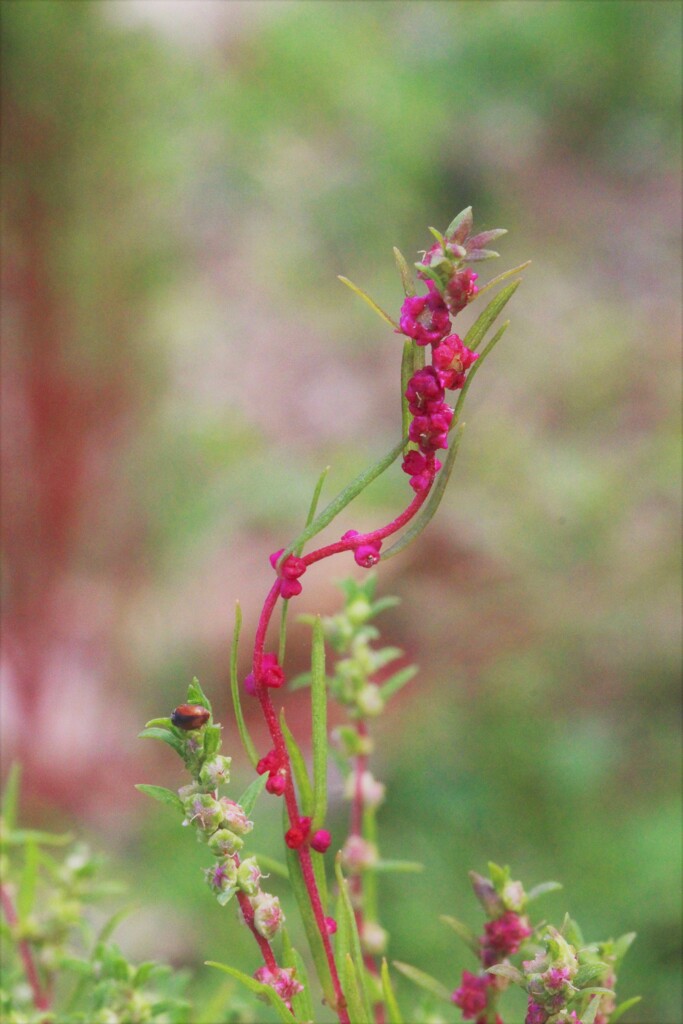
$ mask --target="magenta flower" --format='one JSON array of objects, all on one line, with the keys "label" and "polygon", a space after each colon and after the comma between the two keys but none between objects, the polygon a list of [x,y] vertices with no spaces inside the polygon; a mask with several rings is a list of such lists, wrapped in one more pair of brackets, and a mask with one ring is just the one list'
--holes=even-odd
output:
[{"label": "magenta flower", "polygon": [[545,1024],[548,1016],[545,1010],[542,1006],[531,999],[528,1004],[527,1012],[524,1024]]},{"label": "magenta flower", "polygon": [[487,990],[492,980],[488,975],[475,975],[465,970],[462,975],[461,984],[452,994],[451,1001],[461,1009],[463,1018],[467,1020],[474,1018],[487,1008]]},{"label": "magenta flower", "polygon": [[518,951],[523,940],[531,935],[532,931],[528,926],[526,919],[511,911],[507,912],[495,920],[486,922],[485,927],[486,938],[484,942],[485,962],[487,966],[491,966],[496,960],[515,953]]},{"label": "magenta flower", "polygon": [[467,306],[477,295],[478,289],[475,283],[479,275],[468,269],[463,269],[453,275],[446,288],[446,304],[452,315],[455,315]]},{"label": "magenta flower", "polygon": [[291,999],[303,990],[304,986],[294,978],[295,968],[285,968],[277,967],[275,971],[271,971],[268,967],[264,966],[255,972],[254,979],[274,989],[283,1000],[288,1009],[292,1010]]},{"label": "magenta flower", "polygon": [[421,296],[411,296],[406,298],[403,304],[399,321],[401,332],[414,340],[419,345],[435,344],[448,333],[451,325],[448,310],[443,298],[431,281],[427,285],[429,289],[428,294]]},{"label": "magenta flower", "polygon": [[456,333],[443,339],[438,345],[433,348],[432,359],[442,386],[452,390],[462,388],[466,378],[466,372],[479,356],[467,348]]}]

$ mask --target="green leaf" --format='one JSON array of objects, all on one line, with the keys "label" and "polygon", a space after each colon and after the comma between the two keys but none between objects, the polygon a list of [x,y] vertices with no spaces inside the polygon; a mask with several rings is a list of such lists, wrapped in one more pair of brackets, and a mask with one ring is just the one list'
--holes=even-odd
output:
[{"label": "green leaf", "polygon": [[[298,856],[296,852],[286,847],[285,852],[291,887],[295,897],[318,979],[328,1004],[334,1006],[336,1002],[336,997],[323,942],[310,901],[304,880]],[[289,825],[284,805],[283,813],[285,828]]]},{"label": "green leaf", "polygon": [[220,750],[221,744],[221,728],[219,725],[207,724],[203,730],[203,749],[202,754],[205,761],[209,760]]},{"label": "green leaf", "polygon": [[321,619],[317,617],[313,627],[311,671],[312,678],[311,699],[313,766],[313,795],[312,832],[324,827],[327,807],[327,770],[328,748],[327,721],[327,697],[325,667],[325,654],[324,637]]},{"label": "green leaf", "polygon": [[581,1014],[581,1024],[594,1024],[600,1005],[600,999],[594,998],[588,1004]]},{"label": "green leaf", "polygon": [[450,1003],[451,1001],[451,991],[435,978],[419,969],[403,962],[399,961],[393,961],[393,965],[405,976],[410,979],[413,983],[424,989],[441,1000]]},{"label": "green leaf", "polygon": [[532,888],[527,894],[527,901],[530,902],[550,892],[561,890],[563,888],[562,884],[554,881],[547,881],[549,882],[542,883]]},{"label": "green leaf", "polygon": [[336,497],[288,547],[283,554],[284,559],[301,545],[305,543],[327,526],[349,503],[378,477],[396,460],[403,450],[407,442],[403,439],[372,466],[359,475],[339,493]]},{"label": "green leaf", "polygon": [[236,722],[243,746],[254,768],[258,763],[259,758],[245,722],[241,706],[238,675],[238,648],[242,622],[241,607],[237,601],[235,612],[235,623],[231,647],[230,672],[231,691]]},{"label": "green leaf", "polygon": [[263,774],[253,781],[245,790],[237,802],[243,809],[246,815],[249,816],[265,787],[268,778],[268,774]]},{"label": "green leaf", "polygon": [[502,867],[489,860],[488,867],[490,880],[497,892],[501,894],[503,890],[510,880],[510,869],[508,866]]},{"label": "green leaf", "polygon": [[440,920],[450,926],[478,958],[482,950],[478,939],[468,926],[455,917],[445,915],[441,915]]},{"label": "green leaf", "polygon": [[630,932],[624,934],[614,942],[613,949],[613,954],[615,958],[615,966],[618,970],[626,954],[637,937],[637,932]]},{"label": "green leaf", "polygon": [[185,746],[184,742],[180,737],[170,730],[152,726],[143,730],[138,734],[138,738],[154,738],[166,743],[170,746],[184,759],[185,755]]},{"label": "green leaf", "polygon": [[469,371],[454,408],[453,424],[457,423],[470,387],[476,375],[487,358],[498,343],[509,326],[510,320],[503,323],[481,353],[478,358]]},{"label": "green leaf", "polygon": [[603,977],[608,969],[607,963],[595,962],[584,964],[580,967],[576,975],[572,980],[575,987],[579,989],[584,989],[593,982]]},{"label": "green leaf", "polygon": [[410,526],[393,545],[381,553],[380,558],[383,561],[401,552],[421,534],[434,516],[443,496],[455,463],[464,428],[462,424],[451,443],[446,459],[437,476],[431,492],[427,501]]},{"label": "green leaf", "polygon": [[145,723],[145,728],[156,727],[164,728],[171,731],[174,728],[170,717],[159,717],[151,720]]},{"label": "green leaf", "polygon": [[236,892],[236,889],[232,887],[228,887],[217,894],[216,898],[219,905],[223,907],[227,905],[232,899]]},{"label": "green leaf", "polygon": [[467,262],[478,262],[495,258],[499,258],[500,254],[496,251],[487,249],[471,249],[467,248]]},{"label": "green leaf", "polygon": [[373,1021],[370,998],[366,983],[364,962],[356,918],[349,894],[348,883],[342,872],[341,863],[341,853],[335,859],[335,874],[337,879],[339,896],[338,905],[338,927],[344,937],[346,960],[351,962],[354,968],[363,1012],[362,1020]]},{"label": "green leaf", "polygon": [[413,276],[405,258],[398,248],[394,247],[393,250],[395,260],[402,282],[404,293],[407,297],[415,295],[415,284]]},{"label": "green leaf", "polygon": [[286,722],[284,708],[280,716],[280,723],[287,748],[295,780],[299,793],[301,808],[305,816],[311,816],[313,808],[313,792],[304,757]]},{"label": "green leaf", "polygon": [[461,211],[451,222],[445,232],[446,240],[458,243],[462,243],[468,236],[472,228],[473,222],[473,218],[472,207],[470,206]]},{"label": "green leaf", "polygon": [[73,841],[73,836],[69,833],[59,835],[31,829],[17,829],[2,836],[2,844],[9,846],[22,846],[30,842],[36,843],[41,846],[63,846],[68,844]]},{"label": "green leaf", "polygon": [[506,978],[508,980],[521,986],[525,985],[524,975],[519,970],[509,963],[502,963],[491,966],[487,969],[487,973]]},{"label": "green leaf", "polygon": [[468,332],[464,340],[466,346],[473,351],[475,351],[495,321],[514,294],[521,283],[520,279],[506,286],[492,299],[479,316]]},{"label": "green leaf", "polygon": [[135,788],[141,792],[146,794],[156,800],[171,807],[177,811],[184,815],[185,811],[182,801],[176,792],[161,786],[142,784],[136,784]]},{"label": "green leaf", "polygon": [[101,928],[97,935],[96,944],[102,944],[108,942],[115,930],[122,921],[137,909],[134,905],[128,905],[121,908],[109,917],[109,918]]},{"label": "green leaf", "polygon": [[479,299],[485,292],[513,276],[522,272],[530,266],[532,261],[528,260],[521,264],[507,270],[498,275],[478,289],[477,298]]},{"label": "green leaf", "polygon": [[347,953],[343,959],[341,965],[342,982],[350,1019],[355,1024],[373,1024],[374,1017],[364,1003],[361,984],[356,967],[350,953]]},{"label": "green leaf", "polygon": [[635,996],[624,1001],[617,1006],[610,1016],[610,1024],[617,1024],[617,1021],[633,1006],[640,1002],[642,998],[641,996]]},{"label": "green leaf", "polygon": [[2,815],[7,832],[11,832],[15,827],[17,819],[19,792],[21,777],[21,765],[17,762],[13,762],[10,767],[2,798]]},{"label": "green leaf", "polygon": [[315,1016],[312,1002],[309,977],[303,959],[298,952],[292,945],[286,928],[282,928],[282,953],[281,962],[284,967],[293,968],[297,979],[304,987],[302,992],[297,993],[292,999],[292,1007],[295,1016],[304,1021],[313,1021]]},{"label": "green leaf", "polygon": [[388,1017],[389,1024],[404,1024],[390,978],[387,962],[383,957],[381,967],[381,979],[383,995]]},{"label": "green leaf", "polygon": [[19,884],[16,904],[17,914],[20,922],[24,922],[33,909],[37,886],[39,858],[39,849],[36,843],[32,841],[27,841],[25,849],[25,857]]},{"label": "green leaf", "polygon": [[296,1020],[290,1012],[282,999],[270,986],[260,983],[254,978],[237,969],[218,962],[206,961],[204,965],[213,967],[233,977],[254,994],[266,997],[273,1007],[283,1024],[293,1024]]},{"label": "green leaf", "polygon": [[418,670],[416,666],[410,665],[397,672],[388,679],[380,686],[379,691],[382,698],[386,701],[401,689],[417,675]]},{"label": "green leaf", "polygon": [[443,234],[437,229],[433,227],[428,227],[429,231],[440,245],[444,247],[446,239],[445,239]]},{"label": "green leaf", "polygon": [[187,703],[200,705],[206,708],[210,711],[212,710],[210,702],[204,693],[199,683],[198,679],[195,676],[188,688],[187,695]]},{"label": "green leaf", "polygon": [[391,873],[421,873],[424,869],[424,865],[418,862],[396,859],[379,859],[373,866],[371,870],[380,873],[388,874]]},{"label": "green leaf", "polygon": [[468,254],[470,249],[481,249],[496,239],[505,235],[508,233],[507,229],[491,229],[477,234],[467,239]]},{"label": "green leaf", "polygon": [[344,276],[338,275],[338,279],[347,286],[367,303],[378,315],[384,321],[395,330],[398,330],[398,324],[385,312],[379,306],[365,291]]},{"label": "green leaf", "polygon": [[[311,685],[312,681],[311,672],[303,672],[287,682],[287,690],[290,692],[294,692],[298,690],[303,689]],[[313,620],[315,620],[315,616],[312,616]]]},{"label": "green leaf", "polygon": [[400,381],[401,397],[402,435],[407,436],[413,418],[406,395],[406,391],[410,380],[414,373],[414,348],[416,347],[412,339],[407,339],[404,343],[402,355]]}]

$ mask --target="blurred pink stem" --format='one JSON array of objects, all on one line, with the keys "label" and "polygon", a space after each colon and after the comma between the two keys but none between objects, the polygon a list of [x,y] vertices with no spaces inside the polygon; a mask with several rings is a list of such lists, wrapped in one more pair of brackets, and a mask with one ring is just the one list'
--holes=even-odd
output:
[{"label": "blurred pink stem", "polygon": [[[50,1011],[50,1001],[47,995],[43,990],[35,963],[30,945],[26,940],[18,939],[18,946],[27,980],[33,993],[33,1002],[36,1009],[42,1011]],[[6,886],[0,884],[0,897],[5,917],[11,929],[15,929],[19,922],[17,914],[12,899]]]}]

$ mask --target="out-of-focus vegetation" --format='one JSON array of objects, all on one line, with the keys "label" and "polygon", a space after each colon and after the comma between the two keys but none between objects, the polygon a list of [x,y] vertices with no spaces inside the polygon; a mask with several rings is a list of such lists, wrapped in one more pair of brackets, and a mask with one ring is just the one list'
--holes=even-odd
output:
[{"label": "out-of-focus vegetation", "polygon": [[[426,224],[444,227],[459,209],[472,203],[478,228],[508,226],[503,263],[535,260],[510,309],[514,325],[474,387],[453,493],[419,546],[385,565],[379,589],[403,595],[403,605],[385,616],[385,638],[407,649],[423,668],[387,730],[377,774],[389,784],[383,850],[426,862],[425,876],[386,882],[385,924],[392,933],[391,955],[427,968],[450,985],[470,965],[436,918],[449,910],[477,924],[465,872],[507,861],[527,884],[555,876],[566,890],[548,898],[550,918],[569,908],[591,936],[638,931],[620,995],[644,994],[629,1020],[660,1024],[679,1020],[680,803],[677,716],[680,646],[679,538],[680,6],[666,2],[242,3],[5,1],[2,11],[3,191],[4,755],[20,754],[34,795],[33,818],[95,831],[148,905],[127,935],[134,952],[196,966],[205,989],[218,983],[197,965],[230,952],[246,971],[256,963],[232,914],[217,907],[200,879],[200,850],[132,790],[133,781],[175,782],[172,765],[133,739],[145,718],[168,712],[196,672],[227,725],[226,753],[239,754],[228,712],[226,651],[234,599],[241,598],[248,622],[270,580],[267,557],[299,528],[318,470],[331,462],[330,494],[397,436],[399,341],[335,280],[345,273],[394,312],[402,301],[390,246],[410,253],[429,244]],[[399,472],[378,484],[340,530],[388,518],[406,497]],[[311,575],[300,610],[332,611],[338,599],[322,573]],[[289,649],[292,675],[306,665],[305,632],[294,629]],[[263,849],[275,852],[278,814],[262,825]]]}]

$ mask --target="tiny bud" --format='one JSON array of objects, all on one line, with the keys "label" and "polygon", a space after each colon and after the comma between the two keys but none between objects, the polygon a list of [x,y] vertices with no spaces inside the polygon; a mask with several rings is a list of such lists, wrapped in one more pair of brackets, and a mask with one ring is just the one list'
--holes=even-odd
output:
[{"label": "tiny bud", "polygon": [[[360,796],[365,807],[376,808],[384,801],[386,789],[385,785],[375,779],[370,771],[363,771],[360,777]],[[344,787],[344,799],[353,800],[357,792],[358,776],[356,772],[351,772],[346,780]]]},{"label": "tiny bud", "polygon": [[202,766],[199,776],[199,780],[202,785],[215,789],[222,784],[227,784],[230,780],[230,772],[231,758],[221,755],[216,755]]},{"label": "tiny bud", "polygon": [[223,816],[222,805],[209,794],[195,794],[184,801],[184,805],[188,822],[192,823],[200,830],[212,833],[220,826]]},{"label": "tiny bud", "polygon": [[171,715],[171,721],[173,725],[185,731],[199,729],[207,723],[210,717],[210,711],[202,705],[183,704],[175,708]]},{"label": "tiny bud", "polygon": [[352,835],[347,838],[342,850],[342,862],[345,868],[352,874],[358,874],[376,864],[378,859],[378,854],[376,846],[357,835]]},{"label": "tiny bud", "polygon": [[273,939],[284,923],[286,917],[282,911],[278,897],[265,893],[260,893],[252,899],[252,905],[254,909],[254,926],[262,937],[269,941]]},{"label": "tiny bud", "polygon": [[286,777],[283,773],[279,772],[270,776],[265,786],[266,790],[270,793],[277,796],[282,796],[286,788]]},{"label": "tiny bud", "polygon": [[387,945],[388,937],[387,933],[377,922],[369,921],[363,922],[360,938],[363,950],[366,954],[377,956],[384,954]]},{"label": "tiny bud", "polygon": [[363,716],[374,717],[380,714],[384,710],[385,702],[381,695],[379,688],[376,684],[369,683],[360,690],[356,697],[356,702],[358,709]]},{"label": "tiny bud", "polygon": [[216,830],[208,841],[208,846],[216,857],[223,857],[233,855],[239,852],[243,845],[243,840],[230,830],[224,828]]},{"label": "tiny bud", "polygon": [[243,809],[240,805],[226,797],[222,797],[219,802],[224,825],[239,835],[243,835],[249,832],[253,829],[253,822],[248,819]]},{"label": "tiny bud", "polygon": [[359,545],[354,551],[354,558],[357,564],[364,568],[371,568],[379,562],[380,558],[380,554],[381,542],[377,541]]},{"label": "tiny bud", "polygon": [[237,869],[236,882],[239,888],[249,896],[256,896],[259,891],[259,885],[262,874],[259,865],[253,856],[242,861]]},{"label": "tiny bud", "polygon": [[316,831],[311,840],[310,845],[315,851],[322,854],[326,852],[331,843],[331,836],[328,830],[323,829]]},{"label": "tiny bud", "polygon": [[338,926],[336,920],[333,918],[328,916],[325,919],[327,933],[331,935],[336,933]]},{"label": "tiny bud", "polygon": [[231,857],[227,857],[211,868],[205,870],[204,874],[207,882],[214,892],[220,893],[234,888],[236,881],[236,867],[234,861]]}]

